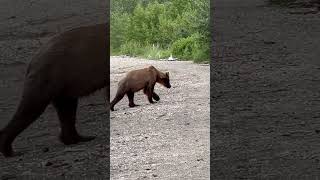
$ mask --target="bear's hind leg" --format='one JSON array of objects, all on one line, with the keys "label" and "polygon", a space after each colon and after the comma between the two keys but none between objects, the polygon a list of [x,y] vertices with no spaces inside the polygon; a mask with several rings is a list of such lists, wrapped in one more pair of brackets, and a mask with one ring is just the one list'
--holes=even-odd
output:
[{"label": "bear's hind leg", "polygon": [[133,107],[137,106],[134,102],[134,93],[132,92],[128,92],[127,94],[129,101],[129,107]]},{"label": "bear's hind leg", "polygon": [[57,112],[59,118],[61,129],[60,140],[66,145],[75,144],[80,142],[84,142],[92,140],[96,137],[92,136],[83,136],[79,135],[76,129],[75,122],[76,124],[76,114],[78,102],[77,98],[64,97],[60,97],[60,98],[53,100],[53,104]]},{"label": "bear's hind leg", "polygon": [[124,97],[125,93],[119,92],[119,89],[115,97],[111,103],[110,104],[110,110],[113,111],[114,111],[114,108],[115,104],[116,104]]},{"label": "bear's hind leg", "polygon": [[39,94],[37,88],[34,84],[27,85],[26,84],[24,88],[22,97],[19,105],[16,112],[11,120],[4,129],[1,130],[0,135],[0,151],[5,157],[9,157],[17,155],[12,148],[12,144],[15,138],[32,123],[42,114],[47,106],[50,102],[49,92],[44,90],[44,94]]}]

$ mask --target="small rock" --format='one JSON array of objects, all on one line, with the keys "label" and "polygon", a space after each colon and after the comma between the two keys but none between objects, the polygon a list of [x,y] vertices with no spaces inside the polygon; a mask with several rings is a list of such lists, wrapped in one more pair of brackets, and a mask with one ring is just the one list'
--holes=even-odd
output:
[{"label": "small rock", "polygon": [[144,169],[148,171],[152,169],[149,168]]},{"label": "small rock", "polygon": [[320,133],[320,130],[315,130],[315,131],[317,134]]},{"label": "small rock", "polygon": [[41,150],[44,152],[48,152],[50,150],[48,149],[50,148],[46,147]]},{"label": "small rock", "polygon": [[154,177],[158,177],[159,176],[155,174],[151,175]]},{"label": "small rock", "polygon": [[48,162],[45,163],[45,166],[50,166],[54,163],[48,161]]},{"label": "small rock", "polygon": [[273,41],[264,41],[264,44],[269,44],[267,45],[275,44],[275,42]]}]

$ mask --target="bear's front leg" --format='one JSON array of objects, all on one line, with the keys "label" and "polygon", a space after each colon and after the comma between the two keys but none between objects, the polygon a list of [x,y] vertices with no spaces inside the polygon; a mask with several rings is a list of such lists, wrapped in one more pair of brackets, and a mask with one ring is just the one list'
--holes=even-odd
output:
[{"label": "bear's front leg", "polygon": [[152,99],[152,94],[149,93],[148,95],[148,99],[151,104],[155,103],[154,102]]},{"label": "bear's front leg", "polygon": [[155,103],[154,102],[152,98],[153,98],[154,90],[154,85],[156,84],[152,84],[148,86],[147,93],[148,99],[151,104]]},{"label": "bear's front leg", "polygon": [[61,97],[53,100],[53,105],[55,108],[57,112],[59,118],[61,129],[60,140],[66,145],[75,144],[81,142],[86,142],[95,139],[95,137],[93,136],[83,136],[78,134],[75,123],[76,123],[76,112],[78,103],[78,99],[76,98],[65,97]]}]

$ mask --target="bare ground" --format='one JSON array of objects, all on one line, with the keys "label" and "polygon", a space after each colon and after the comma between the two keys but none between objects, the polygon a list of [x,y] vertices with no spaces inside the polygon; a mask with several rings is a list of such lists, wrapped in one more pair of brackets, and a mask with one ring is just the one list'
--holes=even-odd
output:
[{"label": "bare ground", "polygon": [[199,65],[191,62],[169,61],[155,61],[131,58],[111,57],[111,71],[110,76],[111,82],[110,95],[111,101],[115,95],[117,88],[117,82],[130,70],[148,67],[151,64],[161,71],[169,71],[170,75],[170,79],[172,87],[168,89],[160,85],[155,85],[155,91],[160,97],[160,101],[154,104],[149,104],[147,99],[143,92],[136,93],[135,98],[135,103],[141,106],[130,108],[128,106],[128,100],[126,96],[115,107],[115,111],[110,113],[111,139],[111,179],[205,179],[209,179],[209,92],[210,86],[209,71],[209,65]]},{"label": "bare ground", "polygon": [[268,5],[264,0],[216,0],[211,10],[214,21],[212,25],[213,32],[211,78],[212,82],[211,91],[211,125],[212,129],[211,136],[211,173],[213,179],[319,179],[320,157],[320,116],[319,112],[320,104],[320,60],[320,28],[319,23],[320,13],[291,13],[302,9],[287,9]]}]

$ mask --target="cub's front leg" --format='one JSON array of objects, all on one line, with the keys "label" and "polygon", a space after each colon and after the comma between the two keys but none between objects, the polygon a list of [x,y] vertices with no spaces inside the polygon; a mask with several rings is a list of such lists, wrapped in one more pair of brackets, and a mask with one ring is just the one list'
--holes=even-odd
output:
[{"label": "cub's front leg", "polygon": [[153,93],[154,87],[155,84],[150,84],[152,85],[147,85],[144,89],[144,93],[147,95],[148,99],[148,100],[152,105],[154,103],[153,98],[152,100],[153,96],[154,92]]}]

